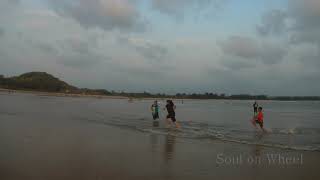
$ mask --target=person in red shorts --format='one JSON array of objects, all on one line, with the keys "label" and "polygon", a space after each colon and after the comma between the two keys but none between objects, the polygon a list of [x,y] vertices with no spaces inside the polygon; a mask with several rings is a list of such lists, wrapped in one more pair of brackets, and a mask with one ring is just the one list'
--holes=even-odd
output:
[{"label": "person in red shorts", "polygon": [[263,126],[264,120],[264,116],[262,110],[264,109],[261,107],[258,108],[258,114],[252,119],[252,123],[256,128],[256,124],[259,124],[260,127],[265,133],[266,131]]}]

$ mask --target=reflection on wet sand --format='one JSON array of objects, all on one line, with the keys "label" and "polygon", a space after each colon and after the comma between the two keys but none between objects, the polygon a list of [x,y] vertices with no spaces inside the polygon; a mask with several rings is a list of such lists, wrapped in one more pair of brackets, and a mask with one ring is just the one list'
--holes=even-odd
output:
[{"label": "reflection on wet sand", "polygon": [[175,145],[175,141],[176,137],[173,135],[170,134],[170,133],[166,136],[165,151],[165,161],[167,162],[173,159],[174,155]]},{"label": "reflection on wet sand", "polygon": [[159,127],[159,121],[155,120],[153,122],[153,126],[154,128]]},{"label": "reflection on wet sand", "polygon": [[158,136],[160,135],[155,134],[151,134],[150,137],[151,151],[153,153],[157,152],[157,151],[159,144],[159,137]]},{"label": "reflection on wet sand", "polygon": [[[256,157],[260,157],[261,155],[261,151],[263,150],[263,146],[259,145],[259,143],[258,144],[253,146],[254,147],[253,149],[253,153]],[[256,132],[254,136],[256,136],[253,138],[255,138],[257,142],[261,142],[262,142],[264,138],[266,134],[265,134],[262,132]],[[264,143],[260,143],[262,144]]]}]

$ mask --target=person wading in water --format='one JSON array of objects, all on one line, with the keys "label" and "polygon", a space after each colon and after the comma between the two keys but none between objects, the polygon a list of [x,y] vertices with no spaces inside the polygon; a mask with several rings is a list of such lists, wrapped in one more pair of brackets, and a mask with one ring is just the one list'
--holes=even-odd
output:
[{"label": "person wading in water", "polygon": [[171,124],[170,120],[171,118],[172,123],[174,123],[176,127],[176,128],[180,128],[180,126],[178,122],[176,120],[175,115],[175,111],[176,107],[173,102],[172,100],[167,100],[167,104],[166,107],[168,114],[166,118],[167,124]]}]

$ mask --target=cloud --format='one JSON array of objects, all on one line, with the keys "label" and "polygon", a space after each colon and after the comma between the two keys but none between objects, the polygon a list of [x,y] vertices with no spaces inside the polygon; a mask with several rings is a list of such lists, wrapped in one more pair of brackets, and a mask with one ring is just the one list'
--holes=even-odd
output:
[{"label": "cloud", "polygon": [[278,35],[282,33],[286,30],[287,26],[286,22],[287,14],[285,11],[281,10],[273,10],[266,13],[262,16],[261,24],[257,26],[257,32],[261,35],[265,36],[270,35]]},{"label": "cloud", "polygon": [[226,0],[151,0],[152,6],[153,9],[165,14],[170,15],[168,16],[180,17],[184,16],[184,13],[189,10],[192,9],[199,12],[209,7],[217,8],[221,6]]},{"label": "cloud", "polygon": [[320,16],[320,2],[317,0],[289,0],[289,13],[294,16],[298,19],[303,19],[307,21],[306,24],[313,24],[313,22],[316,22],[316,26],[320,24],[317,18]]},{"label": "cloud", "polygon": [[[265,64],[275,64],[281,61],[286,54],[286,49],[277,44],[261,41],[259,41],[253,38],[248,37],[236,36],[231,36],[226,40],[220,43],[220,46],[224,53],[228,56],[232,55],[233,56],[238,59],[240,58],[244,59],[248,59],[252,61],[253,64],[254,62],[255,61],[260,61],[264,63]],[[235,63],[239,65],[236,65],[240,67],[240,63]]]},{"label": "cloud", "polygon": [[89,49],[90,44],[86,41],[80,40],[82,39],[74,38],[69,38],[64,40],[60,43],[62,47],[66,48],[73,52],[81,54],[85,54],[89,53],[90,49]]},{"label": "cloud", "polygon": [[95,54],[71,54],[67,53],[69,54],[62,54],[57,57],[57,63],[61,64],[67,67],[76,68],[90,68],[100,63],[105,59],[107,59],[108,58],[104,58]]},{"label": "cloud", "polygon": [[223,66],[231,70],[239,70],[251,68],[257,67],[256,66],[255,62],[253,62],[247,59],[241,58],[236,58],[232,56],[226,56],[222,58],[221,63]]},{"label": "cloud", "polygon": [[0,19],[0,21],[2,17],[1,16],[4,16],[8,14],[13,13],[13,10],[20,4],[20,0],[0,0]]},{"label": "cloud", "polygon": [[20,0],[1,0],[0,3],[0,8],[3,9],[7,9],[5,8],[10,7],[18,5],[20,2]]},{"label": "cloud", "polygon": [[260,46],[260,51],[259,58],[266,64],[276,64],[282,61],[285,55],[286,56],[287,54],[287,50],[285,46],[286,45],[281,44],[264,42]]},{"label": "cloud", "polygon": [[309,42],[316,43],[320,45],[320,38],[319,34],[320,30],[320,0],[288,0],[288,8],[285,10],[274,9],[262,15],[261,24],[257,25],[256,31],[260,34],[258,35],[267,36],[269,35],[276,36],[282,35],[285,31],[286,35],[290,38],[291,43],[302,43]]},{"label": "cloud", "polygon": [[[302,51],[295,51],[301,53],[296,55],[300,61],[305,63],[312,64],[317,67],[319,66],[320,53],[316,53],[306,54],[305,46],[309,46],[315,53],[315,49],[320,50],[320,0],[288,0],[288,6],[286,10],[272,10],[268,12],[262,16],[262,24],[257,26],[257,30],[260,35],[264,36],[268,35],[272,38],[275,37],[279,37],[279,35],[284,35],[283,32],[285,32],[285,36],[282,36],[283,41],[293,48],[297,47],[305,50]],[[277,47],[269,47],[270,51],[271,50],[275,52],[268,55],[274,55],[279,57],[284,52],[278,51]],[[270,59],[275,59],[275,57],[267,57]]]},{"label": "cloud", "polygon": [[150,41],[140,38],[133,38],[123,37],[119,37],[118,40],[119,43],[132,47],[139,53],[147,60],[153,62],[157,62],[165,60],[168,54],[168,48],[159,44],[153,43],[155,42]]},{"label": "cloud", "polygon": [[292,41],[295,43],[304,42],[308,42],[317,43],[320,47],[320,20],[319,22],[320,16],[320,1],[316,0],[289,0],[289,12],[290,16],[295,22],[293,26],[292,33]]},{"label": "cloud", "polygon": [[245,58],[257,58],[259,55],[259,47],[258,42],[257,42],[253,39],[248,37],[236,36],[231,36],[226,40],[220,43],[222,49],[226,54],[230,54],[236,56],[242,57]]},{"label": "cloud", "polygon": [[107,62],[110,58],[109,56],[97,52],[91,47],[96,47],[94,46],[96,45],[89,41],[86,41],[80,38],[75,36],[76,37],[71,37],[57,42],[56,47],[61,47],[59,48],[55,48],[52,50],[56,49],[58,55],[57,58],[57,62],[65,66],[71,67],[74,68],[86,68],[95,66],[103,62]]},{"label": "cloud", "polygon": [[0,26],[0,37],[4,36],[5,32],[4,28],[1,28]]},{"label": "cloud", "polygon": [[97,27],[101,28],[105,30],[112,30],[116,29],[124,31],[145,31],[147,24],[143,19],[138,11],[131,1],[127,0],[71,0],[63,1],[49,0],[52,6],[60,15],[72,18],[78,22],[83,26],[87,28],[93,28]]},{"label": "cloud", "polygon": [[58,50],[54,45],[46,43],[39,42],[34,45],[35,48],[40,50],[40,51],[51,55],[54,54],[58,54],[59,52]]}]

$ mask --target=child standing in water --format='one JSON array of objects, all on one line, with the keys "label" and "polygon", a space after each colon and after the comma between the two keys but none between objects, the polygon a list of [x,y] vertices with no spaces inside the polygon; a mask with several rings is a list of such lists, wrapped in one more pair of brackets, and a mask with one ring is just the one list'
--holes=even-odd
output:
[{"label": "child standing in water", "polygon": [[159,119],[159,106],[157,101],[154,101],[154,102],[151,107],[152,114],[153,118],[153,120],[155,120]]},{"label": "child standing in water", "polygon": [[180,126],[176,120],[175,115],[175,111],[176,107],[173,102],[172,100],[167,100],[167,104],[166,107],[168,114],[166,120],[168,124],[170,124],[170,120],[169,119],[171,119],[171,121],[175,124],[176,128],[180,128]]},{"label": "child standing in water", "polygon": [[266,131],[263,126],[264,120],[264,116],[262,111],[263,109],[264,108],[260,107],[258,109],[258,114],[253,118],[252,123],[256,128],[256,124],[259,124],[260,127],[265,133]]}]

